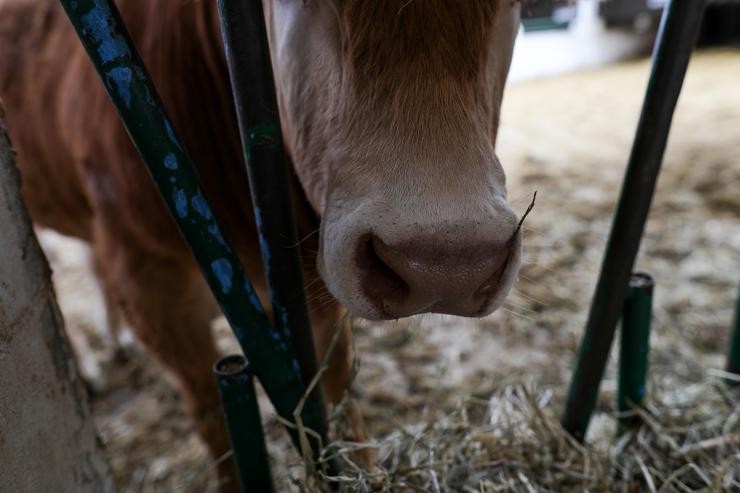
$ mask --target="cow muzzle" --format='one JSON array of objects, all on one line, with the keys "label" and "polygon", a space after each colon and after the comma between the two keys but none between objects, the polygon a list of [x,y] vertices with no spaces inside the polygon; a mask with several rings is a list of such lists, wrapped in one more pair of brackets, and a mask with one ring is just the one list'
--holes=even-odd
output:
[{"label": "cow muzzle", "polygon": [[354,315],[376,320],[392,319],[430,312],[472,317],[485,316],[500,307],[515,281],[521,262],[521,234],[517,228],[516,216],[508,208],[490,224],[480,222],[456,223],[450,226],[438,225],[423,228],[417,225],[397,226],[385,231],[376,224],[369,228],[359,227],[330,239],[324,247],[319,268],[330,290]]}]

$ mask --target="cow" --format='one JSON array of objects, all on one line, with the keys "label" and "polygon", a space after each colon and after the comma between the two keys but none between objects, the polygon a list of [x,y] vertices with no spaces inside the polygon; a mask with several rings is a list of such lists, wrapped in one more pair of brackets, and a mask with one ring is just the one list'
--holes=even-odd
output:
[{"label": "cow", "polygon": [[[514,0],[263,0],[285,146],[293,165],[292,187],[317,357],[321,360],[336,329],[340,334],[321,384],[330,404],[341,401],[351,375],[350,315],[375,320],[392,319],[430,312],[476,317],[488,314],[500,306],[516,280],[522,248],[516,216],[507,203],[504,171],[494,152],[501,102],[518,26],[518,3]],[[0,0],[0,94],[7,108],[6,124],[16,147],[24,197],[35,223],[90,242],[94,269],[100,279],[112,324],[121,314],[140,342],[174,373],[188,409],[214,458],[229,449],[211,368],[218,355],[208,328],[218,308],[106,95],[57,0]],[[118,0],[117,4],[181,137],[197,165],[204,191],[266,308],[269,304],[216,10],[211,0]],[[232,474],[229,463],[221,463],[220,476]],[[363,439],[361,425],[354,425],[354,438]]]}]

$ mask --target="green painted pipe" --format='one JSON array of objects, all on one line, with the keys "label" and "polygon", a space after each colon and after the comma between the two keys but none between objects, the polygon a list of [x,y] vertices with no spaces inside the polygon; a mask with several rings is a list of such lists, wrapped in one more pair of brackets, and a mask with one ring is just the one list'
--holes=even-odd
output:
[{"label": "green painted pipe", "polygon": [[[730,341],[729,349],[726,367],[727,372],[740,376],[740,288],[736,302],[734,320]],[[738,383],[737,381],[733,380],[732,383]]]},{"label": "green painted pipe", "polygon": [[652,200],[664,153],[676,104],[680,93],[688,64],[699,30],[706,0],[670,0],[666,5],[655,46],[652,69],[627,167],[586,325],[561,422],[563,428],[579,441],[584,439],[597,398],[599,389],[627,292],[629,281]]},{"label": "green painted pipe", "polygon": [[[624,304],[621,322],[621,342],[620,349],[617,405],[619,413],[627,413],[635,407],[641,405],[646,392],[646,381],[648,369],[649,342],[651,329],[652,307],[654,280],[650,275],[643,273],[634,273],[630,280],[628,294]],[[626,416],[619,419],[621,428],[638,425],[640,420],[633,416]]]},{"label": "green painted pipe", "polygon": [[[137,148],[186,242],[191,250],[246,356],[279,415],[288,421],[294,422],[293,414],[305,391],[298,361],[292,354],[285,334],[271,326],[257,296],[234,251],[221,234],[221,230],[201,190],[195,168],[164,111],[160,99],[134,46],[114,3],[109,0],[60,0],[98,73],[134,144]],[[302,416],[305,427],[321,430],[323,413],[316,400],[308,399]],[[291,431],[294,441],[298,443],[298,435]]]},{"label": "green painted pipe", "polygon": [[219,360],[213,367],[217,380],[226,420],[235,463],[237,468],[242,492],[259,492],[272,493],[274,489],[262,426],[258,401],[253,382],[253,375],[243,355],[230,355]]},{"label": "green painted pipe", "polygon": [[[310,320],[306,302],[301,261],[301,248],[297,236],[291,196],[289,160],[285,153],[280,129],[279,114],[262,2],[251,0],[218,0],[217,4],[225,53],[245,157],[257,227],[276,328],[284,334],[299,364],[304,383],[308,386],[317,373],[317,364]],[[314,401],[309,408],[320,414],[311,417],[315,424],[313,429],[327,444],[327,431],[321,387],[317,385],[308,399]],[[319,443],[309,437],[312,450],[318,451]]]}]

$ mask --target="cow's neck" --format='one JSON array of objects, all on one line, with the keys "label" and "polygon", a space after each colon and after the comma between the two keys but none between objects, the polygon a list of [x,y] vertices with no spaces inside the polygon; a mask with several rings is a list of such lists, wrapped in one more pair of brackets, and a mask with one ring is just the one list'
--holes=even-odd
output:
[{"label": "cow's neck", "polygon": [[[123,11],[129,27],[138,31],[132,33],[178,130],[195,161],[207,191],[217,204],[229,196],[241,205],[235,209],[228,199],[221,209],[226,228],[238,230],[245,219],[240,214],[247,212],[249,197],[230,87],[214,1],[196,0],[126,0],[121,3],[122,10],[136,7],[129,12]],[[297,225],[300,235],[304,236],[318,229],[318,218],[309,205],[296,176],[291,174]]]},{"label": "cow's neck", "polygon": [[197,163],[209,161],[229,166],[239,159],[239,143],[227,70],[220,38],[215,2],[202,0],[198,1],[172,0],[125,0],[118,1],[123,15],[145,63],[150,72],[165,105],[188,149]]}]

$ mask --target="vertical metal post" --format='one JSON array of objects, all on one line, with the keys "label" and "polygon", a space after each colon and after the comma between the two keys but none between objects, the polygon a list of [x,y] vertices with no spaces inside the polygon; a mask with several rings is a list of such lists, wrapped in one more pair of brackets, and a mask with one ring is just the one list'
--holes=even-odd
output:
[{"label": "vertical metal post", "polygon": [[665,8],[654,52],[652,69],[638,126],[611,231],[569,391],[564,413],[561,420],[563,427],[577,439],[582,440],[586,432],[597,397],[599,387],[608,358],[616,327],[628,287],[628,283],[652,199],[670,128],[672,117],[683,82],[688,63],[700,26],[706,0],[670,0]]},{"label": "vertical metal post", "polygon": [[[290,351],[289,342],[282,331],[276,330],[270,325],[257,296],[234,251],[222,235],[219,225],[200,188],[195,168],[164,111],[159,97],[133,44],[114,3],[110,0],[60,0],[135,145],[143,159],[178,227],[201,268],[206,279],[246,356],[280,416],[292,423],[293,413],[306,390],[298,363]],[[323,411],[315,400],[309,400],[304,408],[303,419],[305,426],[312,429],[322,429],[324,425]],[[298,441],[297,435],[292,431],[294,441]]]},{"label": "vertical metal post", "polygon": [[221,359],[214,365],[214,369],[225,414],[232,449],[242,492],[259,492],[272,493],[274,489],[262,426],[258,401],[253,382],[253,375],[244,357],[240,355],[231,355]]},{"label": "vertical metal post", "polygon": [[[291,199],[288,160],[282,142],[277,100],[262,2],[255,0],[217,0],[225,51],[248,173],[253,204],[276,326],[290,342],[291,347],[299,362],[304,382],[307,386],[316,374],[317,366],[309,316],[306,305],[299,243],[297,237]],[[311,395],[314,429],[325,441],[327,429],[321,390],[318,385]],[[318,444],[313,444],[316,453]]]},{"label": "vertical metal post", "polygon": [[727,372],[737,375],[740,375],[740,288],[739,290],[735,308],[734,321],[732,329],[726,367]]},{"label": "vertical metal post", "polygon": [[[649,342],[651,329],[652,309],[652,301],[654,286],[654,280],[650,275],[643,273],[634,273],[630,279],[628,292],[622,313],[617,406],[620,413],[627,413],[635,407],[641,404],[646,393],[646,381],[648,369]],[[632,426],[640,421],[631,417],[624,417],[620,419],[620,427]]]}]

